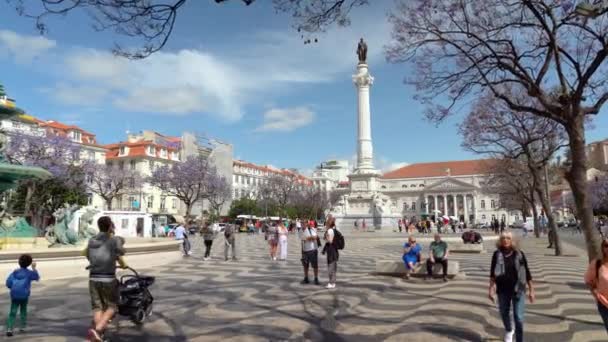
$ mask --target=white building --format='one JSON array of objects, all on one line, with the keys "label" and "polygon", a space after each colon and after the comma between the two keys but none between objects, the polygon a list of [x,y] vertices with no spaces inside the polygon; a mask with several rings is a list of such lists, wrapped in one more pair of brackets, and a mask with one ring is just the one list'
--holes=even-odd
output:
[{"label": "white building", "polygon": [[262,166],[239,160],[233,160],[233,175],[232,179],[233,191],[233,199],[248,198],[253,199],[257,197],[260,186],[266,183],[269,177],[276,175],[293,177],[299,182],[302,187],[312,185],[312,181],[308,178],[292,170],[286,169],[279,169],[268,165]]},{"label": "white building", "polygon": [[[103,165],[107,161],[105,160],[107,149],[103,146],[98,144],[96,138],[95,134],[88,132],[77,126],[73,125],[68,125],[52,120],[40,123],[40,127],[46,130],[46,135],[58,135],[63,136],[80,145],[80,158],[83,160],[93,161],[97,164]],[[97,208],[104,208],[104,200],[97,194],[90,192],[87,194],[88,200],[88,204]]]},{"label": "white building", "polygon": [[374,167],[371,121],[370,93],[374,80],[365,61],[359,61],[352,79],[356,89],[357,99],[357,163],[352,173],[348,175],[350,188],[334,208],[332,212],[337,219],[337,224],[347,227],[352,227],[355,220],[365,219],[369,225],[379,229],[383,227],[396,227],[399,218],[436,218],[446,216],[452,219],[470,224],[488,222],[493,219],[504,220],[509,224],[518,218],[519,213],[510,213],[501,208],[499,194],[489,193],[484,183],[489,174],[488,161],[476,160],[412,164],[396,170],[383,174]]},{"label": "white building", "polygon": [[487,223],[494,219],[503,220],[509,224],[521,217],[519,211],[509,212],[502,207],[499,194],[489,192],[484,184],[488,176],[492,160],[465,160],[460,161],[421,163],[412,164],[385,174],[380,178],[379,183],[380,192],[391,200],[390,204],[401,217],[442,216],[454,217],[461,222],[472,223]]},{"label": "white building", "polygon": [[[128,141],[107,145],[106,163],[121,169],[129,169],[138,171],[143,177],[151,176],[152,170],[158,167],[179,162],[179,145],[163,144],[159,141],[143,135],[128,135]],[[177,198],[170,196],[145,182],[141,187],[126,195],[119,195],[113,201],[112,210],[139,211],[153,214],[184,215],[183,204]],[[167,142],[176,142],[180,138],[167,137]]]},{"label": "white building", "polygon": [[[29,115],[19,115],[7,120],[0,121],[0,129],[10,137],[11,134],[22,134],[41,137],[55,135],[65,137],[69,139],[80,146],[80,159],[93,161],[98,164],[105,165],[105,155],[107,151],[103,146],[97,144],[96,135],[74,125],[69,125],[52,120],[47,121],[41,120]],[[99,195],[92,193],[88,193],[88,204],[98,208],[103,208],[104,204],[103,200]]]},{"label": "white building", "polygon": [[348,161],[344,160],[330,160],[321,163],[312,174],[311,179],[314,185],[314,186],[327,192],[331,191],[337,188],[340,182],[348,182],[349,166]]}]

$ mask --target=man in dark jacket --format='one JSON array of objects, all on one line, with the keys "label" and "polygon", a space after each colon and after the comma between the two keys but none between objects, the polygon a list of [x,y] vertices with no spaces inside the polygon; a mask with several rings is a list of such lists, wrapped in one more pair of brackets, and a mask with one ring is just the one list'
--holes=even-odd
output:
[{"label": "man in dark jacket", "polygon": [[89,338],[94,341],[103,341],[103,333],[109,321],[114,315],[117,310],[117,305],[119,297],[118,288],[118,282],[116,278],[116,264],[120,257],[124,255],[125,251],[123,247],[123,239],[118,237],[114,237],[114,225],[109,216],[103,216],[98,221],[98,226],[100,233],[89,240],[87,248],[84,253],[90,263],[89,289],[93,312],[93,318],[95,326],[89,329]]}]

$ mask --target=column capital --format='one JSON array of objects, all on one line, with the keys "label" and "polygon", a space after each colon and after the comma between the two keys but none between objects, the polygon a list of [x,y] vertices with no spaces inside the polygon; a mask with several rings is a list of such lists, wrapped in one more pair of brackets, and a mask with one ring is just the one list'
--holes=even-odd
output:
[{"label": "column capital", "polygon": [[359,88],[365,87],[369,87],[373,84],[374,80],[374,77],[369,74],[359,74],[357,75],[353,75],[352,78],[354,84]]}]

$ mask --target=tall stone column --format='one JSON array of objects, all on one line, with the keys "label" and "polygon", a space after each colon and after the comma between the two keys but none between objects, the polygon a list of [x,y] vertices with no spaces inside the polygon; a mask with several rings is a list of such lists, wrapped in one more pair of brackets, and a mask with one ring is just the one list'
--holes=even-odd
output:
[{"label": "tall stone column", "polygon": [[478,202],[477,197],[474,193],[473,196],[473,205],[474,219],[474,223],[479,222],[478,211]]},{"label": "tall stone column", "polygon": [[469,219],[468,214],[467,194],[464,194],[463,197],[463,203],[464,211],[465,223],[468,223]]},{"label": "tall stone column", "polygon": [[357,74],[352,76],[353,81],[357,89],[358,101],[358,116],[357,155],[357,164],[355,169],[355,173],[376,173],[373,163],[373,152],[371,132],[370,95],[370,88],[373,83],[374,79],[369,72],[367,63],[359,63],[357,66]]},{"label": "tall stone column", "polygon": [[433,196],[434,200],[434,211],[435,209],[434,215],[437,216],[438,206],[438,196],[436,195]]},{"label": "tall stone column", "polygon": [[445,194],[443,195],[444,205],[444,216],[449,216],[449,212],[447,199],[447,195]]}]

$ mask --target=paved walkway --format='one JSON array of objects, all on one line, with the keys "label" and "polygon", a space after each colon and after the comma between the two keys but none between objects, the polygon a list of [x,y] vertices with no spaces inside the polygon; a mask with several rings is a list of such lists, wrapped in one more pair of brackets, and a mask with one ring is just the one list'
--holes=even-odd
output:
[{"label": "paved walkway", "polygon": [[[491,253],[476,255],[453,255],[467,275],[466,279],[447,282],[415,280],[406,281],[396,278],[371,275],[377,259],[399,259],[404,235],[388,233],[346,233],[346,248],[341,255],[337,289],[329,290],[313,285],[299,285],[302,276],[298,243],[295,236],[290,237],[289,261],[271,262],[262,236],[238,235],[237,245],[240,260],[236,262],[223,262],[223,237],[216,240],[211,261],[202,262],[202,243],[198,239],[194,244],[195,256],[173,264],[144,272],[157,277],[157,283],[151,288],[155,298],[155,312],[143,327],[137,327],[124,318],[109,334],[116,341],[358,341],[501,341],[503,332],[496,308],[487,301],[487,286]],[[537,288],[537,302],[526,307],[526,341],[606,341],[607,337],[592,300],[582,281],[586,260],[581,256],[551,257],[544,240],[524,240],[523,247],[528,256]],[[89,322],[89,302],[86,278],[43,282],[34,286],[29,308],[31,327],[27,335],[12,337],[13,341],[82,341]],[[2,290],[0,305],[7,313],[9,300],[6,290]],[[321,261],[321,281],[327,281],[326,263]],[[569,249],[567,254],[578,254],[579,250]],[[485,247],[493,248],[489,241]]]}]

